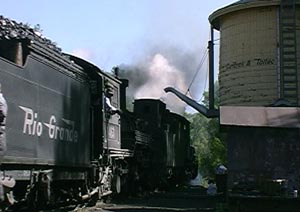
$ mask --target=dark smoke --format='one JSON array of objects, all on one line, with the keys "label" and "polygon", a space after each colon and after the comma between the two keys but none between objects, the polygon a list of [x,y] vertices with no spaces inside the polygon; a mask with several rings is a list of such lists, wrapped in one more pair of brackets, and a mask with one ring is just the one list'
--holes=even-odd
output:
[{"label": "dark smoke", "polygon": [[[119,66],[120,70],[120,77],[129,79],[129,86],[127,90],[128,98],[132,101],[136,98],[149,98],[160,99],[167,104],[167,106],[172,112],[183,113],[185,109],[186,104],[172,94],[166,94],[163,90],[165,87],[172,86],[184,93],[186,92],[197,70],[196,70],[203,55],[198,55],[195,53],[182,50],[174,47],[159,48],[161,49],[155,48],[150,49],[147,53],[148,56],[134,64],[124,64]],[[205,72],[204,70],[198,74],[198,78],[190,89],[192,94],[198,97],[203,94],[199,94],[199,86],[201,90],[200,81],[204,82]],[[206,67],[202,67],[203,70]]]}]

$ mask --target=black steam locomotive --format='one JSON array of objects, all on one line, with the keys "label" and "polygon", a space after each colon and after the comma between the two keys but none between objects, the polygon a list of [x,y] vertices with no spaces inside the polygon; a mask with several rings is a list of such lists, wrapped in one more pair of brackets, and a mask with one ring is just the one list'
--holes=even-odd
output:
[{"label": "black steam locomotive", "polygon": [[158,100],[144,99],[135,100],[133,113],[126,110],[126,88],[129,82],[106,73],[94,65],[77,57],[65,54],[54,44],[29,27],[15,22],[0,16],[0,82],[2,86],[2,91],[8,105],[8,112],[6,124],[6,135],[7,151],[3,152],[4,156],[1,161],[0,190],[0,197],[2,204],[11,204],[24,203],[31,207],[42,207],[46,205],[64,202],[82,201],[92,198],[98,199],[124,191],[132,193],[159,188],[167,188],[173,185],[180,184],[189,179],[194,178],[197,172],[197,166],[194,149],[190,146],[189,129],[189,122],[183,117],[167,110],[165,104]]}]

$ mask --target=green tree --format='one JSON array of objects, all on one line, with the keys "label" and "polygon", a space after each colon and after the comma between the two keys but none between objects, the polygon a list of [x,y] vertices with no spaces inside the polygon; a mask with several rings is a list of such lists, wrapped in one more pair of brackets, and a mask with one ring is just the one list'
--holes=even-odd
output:
[{"label": "green tree", "polygon": [[[215,173],[215,168],[220,164],[226,165],[227,160],[226,155],[225,134],[220,133],[219,126],[219,121],[217,118],[209,119],[199,113],[193,114],[185,114],[186,118],[191,122],[191,139],[194,146],[196,147],[199,165],[199,169],[203,177],[208,178],[213,177]],[[215,107],[217,108],[219,103],[218,92],[218,82],[215,85]],[[208,92],[204,92],[204,99],[201,103],[207,107],[208,107]]]}]

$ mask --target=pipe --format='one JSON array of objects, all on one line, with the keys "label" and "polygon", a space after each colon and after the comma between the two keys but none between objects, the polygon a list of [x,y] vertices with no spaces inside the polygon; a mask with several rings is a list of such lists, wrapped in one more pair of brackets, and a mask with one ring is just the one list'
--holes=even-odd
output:
[{"label": "pipe", "polygon": [[208,43],[209,59],[209,109],[212,110],[214,109],[214,34],[213,27],[211,24],[211,39]]},{"label": "pipe", "polygon": [[98,187],[93,190],[93,191],[86,194],[82,196],[81,195],[82,200],[85,200],[90,198],[97,193],[98,193],[99,189],[99,187]]},{"label": "pipe", "polygon": [[23,66],[23,51],[22,44],[21,42],[17,42],[15,48],[16,48],[15,51],[15,63],[20,66]]},{"label": "pipe", "polygon": [[205,107],[205,106],[198,103],[194,100],[183,94],[175,89],[176,88],[170,87],[168,87],[163,90],[166,92],[170,92],[174,94],[183,101],[185,102],[192,107],[208,118],[215,118],[219,117],[219,110],[213,109],[209,109]]}]

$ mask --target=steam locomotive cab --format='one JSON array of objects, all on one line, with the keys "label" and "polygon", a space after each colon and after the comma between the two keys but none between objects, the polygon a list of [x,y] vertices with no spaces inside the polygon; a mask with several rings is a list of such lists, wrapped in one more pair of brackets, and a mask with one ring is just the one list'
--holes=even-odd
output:
[{"label": "steam locomotive cab", "polygon": [[94,168],[94,173],[100,173],[97,175],[93,174],[92,178],[95,183],[96,189],[99,188],[99,197],[105,196],[114,193],[120,193],[123,181],[124,181],[128,172],[129,161],[133,154],[132,150],[123,148],[121,137],[121,119],[120,98],[120,86],[122,85],[122,81],[115,77],[103,72],[99,68],[88,62],[77,57],[69,55],[70,59],[79,65],[84,68],[90,79],[91,91],[91,102],[92,102],[90,111],[91,121],[91,141],[92,145],[91,150],[92,155],[91,158],[91,162]]}]

